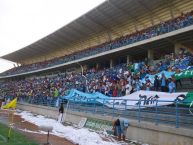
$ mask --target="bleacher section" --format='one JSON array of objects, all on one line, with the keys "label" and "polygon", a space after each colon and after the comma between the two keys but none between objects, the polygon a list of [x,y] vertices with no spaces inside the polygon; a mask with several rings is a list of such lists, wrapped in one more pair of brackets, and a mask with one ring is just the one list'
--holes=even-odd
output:
[{"label": "bleacher section", "polygon": [[[120,116],[139,121],[137,122],[146,121],[157,124],[165,124],[177,127],[193,127],[192,119],[193,87],[193,0],[107,0],[102,4],[94,9],[53,33],[15,52],[1,57],[22,65],[15,67],[0,74],[0,97],[7,102],[16,97],[21,105],[27,104],[46,105],[44,106],[58,107],[60,103],[64,103],[66,110],[77,112],[94,114],[113,117]],[[141,124],[135,124],[139,128]]]},{"label": "bleacher section", "polygon": [[107,51],[115,49],[141,41],[167,33],[183,28],[189,26],[193,24],[193,11],[190,12],[182,15],[174,19],[164,22],[161,23],[152,27],[147,28],[135,33],[121,37],[109,42],[107,42],[98,46],[93,47],[86,50],[77,52],[69,55],[58,58],[54,58],[54,59],[48,61],[31,64],[27,65],[23,65],[9,70],[1,74],[3,76],[17,74],[23,73],[45,68],[53,67],[53,66],[65,63],[72,61],[81,59],[82,58],[98,54]]},{"label": "bleacher section", "polygon": [[[183,91],[188,92],[192,90],[192,80],[193,74],[184,77],[179,79],[179,74],[187,71],[192,71],[193,67],[192,44],[193,17],[192,2],[187,1],[185,2],[174,0],[172,7],[174,9],[179,9],[179,13],[172,10],[168,10],[170,3],[166,4],[161,0],[151,3],[152,7],[148,11],[141,7],[147,2],[138,2],[134,5],[137,8],[136,19],[130,16],[127,12],[133,12],[132,8],[125,12],[119,8],[125,9],[129,6],[124,7],[121,2],[111,0],[96,8],[103,10],[100,12],[94,10],[76,20],[77,23],[81,25],[78,21],[85,17],[84,21],[89,21],[88,26],[100,24],[91,19],[91,13],[96,12],[96,14],[100,13],[104,10],[105,16],[107,12],[114,14],[113,9],[128,20],[118,21],[120,24],[108,28],[108,39],[103,39],[97,43],[92,41],[87,46],[88,39],[81,43],[82,48],[69,45],[67,50],[63,49],[61,55],[57,56],[53,50],[57,47],[57,51],[59,46],[65,47],[57,41],[63,39],[52,35],[62,35],[66,29],[62,28],[54,33],[38,41],[26,48],[2,57],[12,60],[16,60],[23,65],[11,69],[5,72],[0,75],[0,96],[12,98],[16,96],[22,99],[26,99],[33,100],[38,97],[43,99],[56,101],[56,97],[67,95],[71,89],[76,89],[83,92],[98,92],[111,97],[119,97],[141,90],[153,90],[172,93],[177,91],[179,92]],[[52,43],[56,40],[50,48],[51,43],[46,44],[45,50],[51,49],[54,57],[47,60],[33,61],[38,57],[42,57],[38,51],[45,53],[45,58],[50,54],[38,47],[42,43],[50,42],[53,37]],[[71,72],[65,72],[68,70],[63,66],[64,64],[69,68],[75,67],[76,68],[81,66],[82,72],[77,71]],[[25,52],[28,51],[38,56],[25,58]],[[102,29],[96,35],[105,33],[107,27],[103,24],[101,24]],[[75,29],[73,29],[73,39],[79,39],[75,35]],[[150,12],[155,12],[156,15],[149,17]],[[112,7],[113,10],[107,10],[104,6]],[[88,67],[84,68],[78,61],[82,59],[81,63]],[[114,16],[111,20],[119,18],[119,16]],[[105,64],[105,60],[110,61],[108,65]],[[121,1],[127,5],[129,1]],[[108,22],[103,22],[110,26],[112,25]],[[119,36],[119,30],[124,33]],[[89,33],[89,37],[95,37]],[[21,60],[17,58],[16,56],[20,56]],[[156,55],[156,62],[153,55]],[[106,20],[104,16],[100,18]],[[101,64],[101,68],[96,66]],[[136,3],[134,0],[130,3]],[[120,60],[126,56],[126,59]],[[117,28],[115,33],[114,27]],[[72,61],[76,65],[71,64]],[[77,27],[77,32],[80,32]],[[90,59],[93,56],[97,57]],[[132,57],[131,62],[129,57]],[[46,74],[52,74],[51,76]],[[94,38],[98,39],[99,37]]]},{"label": "bleacher section", "polygon": [[[41,98],[44,100],[56,101],[58,97],[68,95],[71,89],[76,89],[83,92],[99,92],[105,95],[112,97],[117,97],[124,96],[137,91],[142,90],[153,90],[172,93],[176,91],[182,91],[189,92],[192,88],[192,77],[190,74],[187,78],[179,79],[179,75],[177,78],[175,75],[180,73],[180,70],[192,70],[193,66],[193,58],[191,54],[186,54],[182,51],[179,56],[174,59],[175,63],[171,63],[173,58],[170,57],[164,62],[161,61],[154,65],[148,65],[143,62],[131,64],[120,64],[111,68],[105,68],[98,70],[95,68],[85,70],[82,75],[82,72],[71,72],[61,73],[49,76],[42,75],[41,77],[33,77],[12,81],[12,80],[0,82],[0,96],[4,96],[13,98],[15,96],[25,100],[27,98],[32,101],[37,98]],[[157,75],[157,81],[155,80]],[[180,79],[181,81],[181,87],[180,84]],[[162,82],[165,81],[165,84]]]}]

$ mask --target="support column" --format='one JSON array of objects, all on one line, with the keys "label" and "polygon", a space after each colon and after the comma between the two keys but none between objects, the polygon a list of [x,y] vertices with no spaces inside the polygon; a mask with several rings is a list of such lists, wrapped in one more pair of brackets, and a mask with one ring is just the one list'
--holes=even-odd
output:
[{"label": "support column", "polygon": [[99,70],[100,66],[100,64],[98,63],[96,63],[96,70]]},{"label": "support column", "polygon": [[110,67],[111,69],[114,65],[114,60],[112,59],[110,59]]},{"label": "support column", "polygon": [[174,51],[175,55],[178,55],[180,51],[180,48],[184,47],[179,43],[175,43],[177,44],[174,44]]},{"label": "support column", "polygon": [[88,68],[89,67],[85,64],[84,66],[83,64],[83,70],[87,70]]},{"label": "support column", "polygon": [[131,55],[127,55],[127,65],[132,62],[132,56]]},{"label": "support column", "polygon": [[154,53],[153,49],[148,49],[148,64],[152,62],[154,58]]}]

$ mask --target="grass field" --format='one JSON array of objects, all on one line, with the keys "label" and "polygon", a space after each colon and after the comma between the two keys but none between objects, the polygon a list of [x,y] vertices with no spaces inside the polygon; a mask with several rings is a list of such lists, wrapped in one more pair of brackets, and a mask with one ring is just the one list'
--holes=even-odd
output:
[{"label": "grass field", "polygon": [[36,143],[35,142],[28,138],[24,135],[19,132],[12,130],[11,133],[9,141],[7,141],[7,137],[9,129],[8,127],[0,123],[0,145],[40,145]]}]

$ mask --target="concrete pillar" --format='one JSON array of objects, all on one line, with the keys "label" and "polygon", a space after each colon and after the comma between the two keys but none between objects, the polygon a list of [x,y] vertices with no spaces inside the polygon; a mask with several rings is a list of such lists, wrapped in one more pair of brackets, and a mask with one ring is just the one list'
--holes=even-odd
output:
[{"label": "concrete pillar", "polygon": [[179,43],[175,43],[177,44],[174,44],[174,52],[175,54],[179,54],[180,48],[184,47]]},{"label": "concrete pillar", "polygon": [[147,55],[148,59],[148,63],[151,63],[153,61],[154,57],[154,53],[153,49],[148,49],[148,55],[147,53],[148,57]]},{"label": "concrete pillar", "polygon": [[96,70],[98,70],[100,66],[100,64],[98,63],[96,63]]},{"label": "concrete pillar", "polygon": [[87,65],[83,65],[83,69],[86,70],[88,69],[88,66]]},{"label": "concrete pillar", "polygon": [[110,67],[111,69],[114,65],[114,60],[112,59],[110,59]]},{"label": "concrete pillar", "polygon": [[131,61],[132,63],[132,56],[131,55],[127,55],[127,66]]}]

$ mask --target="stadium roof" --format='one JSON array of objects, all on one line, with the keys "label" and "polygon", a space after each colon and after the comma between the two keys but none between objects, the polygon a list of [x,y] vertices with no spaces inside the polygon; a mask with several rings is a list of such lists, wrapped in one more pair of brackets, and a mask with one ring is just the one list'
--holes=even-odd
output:
[{"label": "stadium roof", "polygon": [[[107,0],[97,7],[93,9],[87,13],[61,28],[53,33],[15,52],[2,56],[1,58],[9,60],[15,62],[20,62],[20,60],[35,56],[40,54],[45,53],[51,52],[64,47],[65,46],[87,37],[91,36],[92,34],[104,31],[105,32],[113,32],[112,27],[116,25],[129,19],[130,20],[136,23],[142,23],[135,18],[146,13],[152,14],[152,9],[159,6],[165,2],[165,0]],[[152,19],[150,14],[150,21]]]}]

